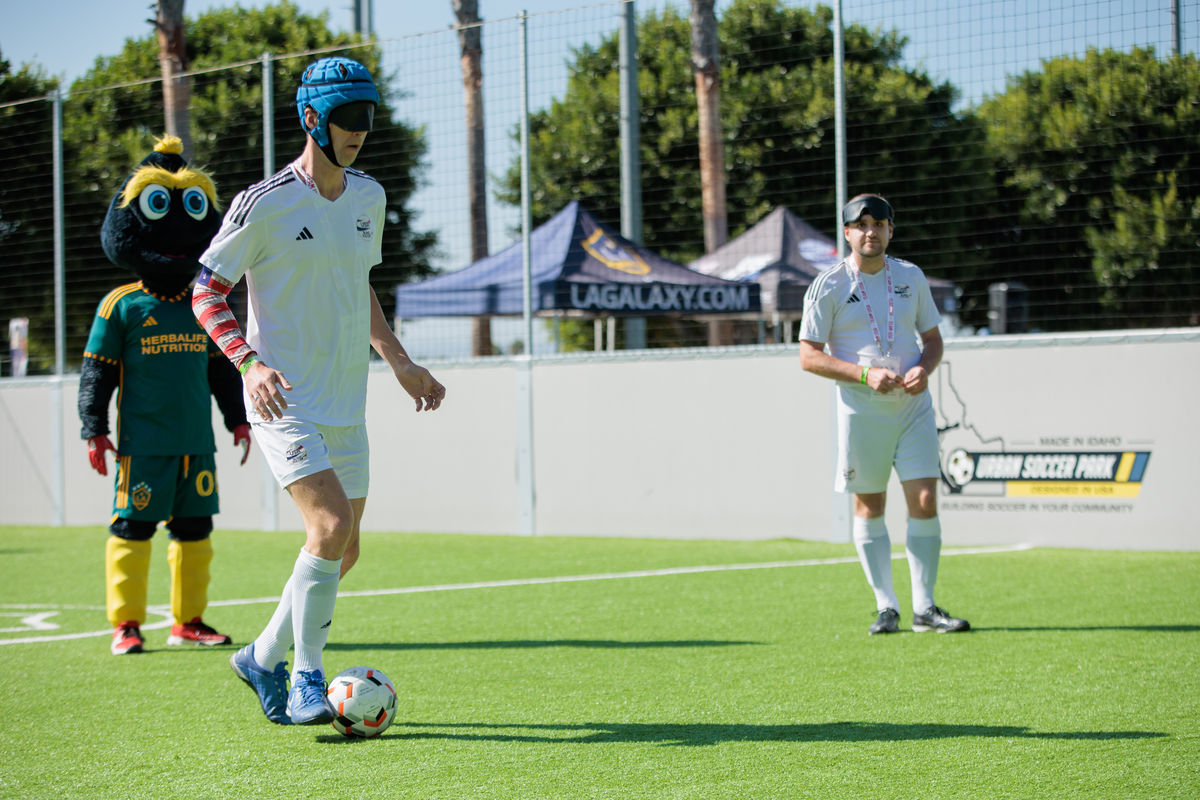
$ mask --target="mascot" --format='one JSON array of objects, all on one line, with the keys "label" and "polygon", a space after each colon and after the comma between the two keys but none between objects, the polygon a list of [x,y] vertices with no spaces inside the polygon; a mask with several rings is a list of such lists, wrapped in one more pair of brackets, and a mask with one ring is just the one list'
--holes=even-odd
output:
[{"label": "mascot", "polygon": [[[115,288],[98,305],[84,354],[79,391],[79,411],[90,464],[101,475],[107,475],[106,450],[116,455],[115,495],[106,551],[106,610],[114,629],[110,652],[117,655],[142,652],[145,643],[139,627],[145,622],[151,539],[161,520],[169,531],[170,604],[174,622],[166,644],[224,645],[232,640],[202,622],[210,577],[212,516],[219,511],[210,394],[216,400],[245,464],[251,447],[239,374],[198,324],[191,310],[190,285],[201,267],[198,260],[221,223],[214,183],[205,172],[187,167],[179,138],[166,136],[134,170],[111,201],[101,232],[101,246],[110,261],[135,273],[141,280]],[[108,405],[117,391],[117,430],[115,447],[109,437]]]}]

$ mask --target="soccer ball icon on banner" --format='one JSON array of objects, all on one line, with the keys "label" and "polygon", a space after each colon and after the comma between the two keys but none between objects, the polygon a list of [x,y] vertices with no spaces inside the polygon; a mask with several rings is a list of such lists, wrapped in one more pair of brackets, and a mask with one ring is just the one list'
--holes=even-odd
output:
[{"label": "soccer ball icon on banner", "polygon": [[397,706],[396,692],[392,681],[380,670],[358,665],[336,675],[329,683],[326,693],[327,700],[335,715],[331,725],[344,736],[356,738],[372,738],[378,736],[389,727],[394,718]]}]

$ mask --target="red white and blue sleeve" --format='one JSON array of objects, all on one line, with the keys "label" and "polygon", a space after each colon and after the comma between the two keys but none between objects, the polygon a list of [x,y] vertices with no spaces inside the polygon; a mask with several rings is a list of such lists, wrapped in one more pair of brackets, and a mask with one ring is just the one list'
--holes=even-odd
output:
[{"label": "red white and blue sleeve", "polygon": [[259,257],[256,226],[247,223],[245,216],[236,216],[232,213],[239,207],[240,195],[235,200],[217,235],[201,258],[202,268],[192,294],[192,309],[199,323],[231,362],[240,369],[250,356],[255,355],[228,303],[228,295],[234,286]]}]

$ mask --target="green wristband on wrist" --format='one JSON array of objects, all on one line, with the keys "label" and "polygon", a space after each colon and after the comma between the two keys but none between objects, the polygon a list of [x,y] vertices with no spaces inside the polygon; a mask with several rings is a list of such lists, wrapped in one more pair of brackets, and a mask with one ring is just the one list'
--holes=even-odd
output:
[{"label": "green wristband on wrist", "polygon": [[863,366],[861,371],[860,378],[860,383],[867,386],[868,379],[868,375],[870,368],[869,366]]},{"label": "green wristband on wrist", "polygon": [[250,354],[238,367],[238,372],[244,376],[252,365],[258,360],[254,354]]}]

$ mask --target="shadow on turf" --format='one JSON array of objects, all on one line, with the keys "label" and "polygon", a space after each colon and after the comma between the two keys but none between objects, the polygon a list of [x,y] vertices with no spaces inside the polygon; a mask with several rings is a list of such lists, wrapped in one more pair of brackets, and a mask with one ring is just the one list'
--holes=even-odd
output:
[{"label": "shadow on turf", "polygon": [[454,642],[388,642],[384,643],[334,642],[326,644],[325,651],[382,650],[467,650],[569,648],[602,649],[687,648],[758,645],[762,642],[718,640],[660,640],[632,641],[597,639],[551,639],[547,640],[493,640]]},{"label": "shadow on turf", "polygon": [[972,627],[972,632],[982,633],[995,632],[1063,632],[1086,631],[1132,631],[1177,633],[1200,632],[1200,625],[1182,624],[1173,625],[1091,625],[1069,626],[1022,626],[1000,627]]},{"label": "shadow on turf", "polygon": [[[1042,732],[1019,726],[932,724],[905,724],[845,721],[786,725],[716,724],[581,723],[577,724],[448,724],[407,722],[394,724],[382,739],[430,739],[560,744],[623,743],[650,743],[668,746],[703,746],[729,742],[784,741],[849,741],[905,741],[969,737],[1062,740],[1106,740],[1160,738],[1168,734],[1151,731],[1092,731]],[[320,742],[350,741],[339,735],[317,736]]]}]

